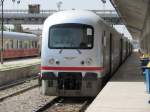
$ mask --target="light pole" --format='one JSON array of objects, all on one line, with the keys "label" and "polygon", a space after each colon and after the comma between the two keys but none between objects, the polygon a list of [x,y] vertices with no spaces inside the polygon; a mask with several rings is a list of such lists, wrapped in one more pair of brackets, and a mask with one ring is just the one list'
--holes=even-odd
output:
[{"label": "light pole", "polygon": [[[0,51],[1,56],[0,54],[1,58],[0,56],[1,59],[0,60],[2,65],[4,63],[3,56],[4,51],[3,53],[4,50],[4,45],[3,47],[4,42],[3,44],[4,36],[3,32],[4,30],[4,16],[3,18],[4,12],[4,7],[3,9],[4,5],[4,0],[1,0],[1,8],[2,6],[1,10],[2,14],[1,20],[2,18],[1,25],[1,53]],[[15,0],[12,0],[12,2],[15,2]],[[21,0],[19,0],[16,2],[20,1]],[[19,2],[19,3],[20,3],[21,2]]]},{"label": "light pole", "polygon": [[3,21],[4,21],[3,16],[3,10],[4,0],[1,0],[1,4],[2,10],[1,8],[2,12],[2,16],[1,29],[1,64],[3,64],[3,26],[4,28]]},{"label": "light pole", "polygon": [[104,16],[104,21],[105,19],[105,8],[106,0],[101,0],[103,4]]},{"label": "light pole", "polygon": [[59,12],[61,10],[61,6],[63,3],[64,2],[60,1],[56,3],[58,10]]}]

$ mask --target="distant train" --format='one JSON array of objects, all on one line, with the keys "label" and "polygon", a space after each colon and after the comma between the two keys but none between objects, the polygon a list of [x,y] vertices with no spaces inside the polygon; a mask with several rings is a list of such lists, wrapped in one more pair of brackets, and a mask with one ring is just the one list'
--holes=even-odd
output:
[{"label": "distant train", "polygon": [[[4,31],[4,35],[3,46],[4,49],[3,54],[4,59],[20,58],[24,57],[39,56],[40,51],[39,48],[40,44],[39,46],[39,39],[36,35],[25,33],[12,32]],[[0,49],[2,44],[1,32],[0,33]]]},{"label": "distant train", "polygon": [[42,81],[41,85],[42,93],[46,95],[65,96],[96,96],[102,88],[104,84],[112,75],[123,62],[132,52],[132,46],[129,40],[119,33],[113,28],[108,25],[96,14],[89,11],[75,10],[69,11],[64,11],[56,13],[46,19],[44,26],[42,37],[41,65],[41,73],[40,77]]}]

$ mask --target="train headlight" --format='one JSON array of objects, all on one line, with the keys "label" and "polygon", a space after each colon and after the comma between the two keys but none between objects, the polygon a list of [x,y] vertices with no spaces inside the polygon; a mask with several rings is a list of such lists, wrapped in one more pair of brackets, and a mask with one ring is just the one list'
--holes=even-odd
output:
[{"label": "train headlight", "polygon": [[91,65],[93,61],[91,58],[87,58],[85,62],[87,65]]},{"label": "train headlight", "polygon": [[54,64],[55,63],[55,59],[54,58],[50,58],[52,59],[49,59],[49,64]]}]

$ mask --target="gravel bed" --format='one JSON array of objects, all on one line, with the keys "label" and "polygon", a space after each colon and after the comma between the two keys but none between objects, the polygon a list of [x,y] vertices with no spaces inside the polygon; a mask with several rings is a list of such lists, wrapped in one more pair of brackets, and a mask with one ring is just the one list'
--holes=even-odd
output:
[{"label": "gravel bed", "polygon": [[45,111],[43,112],[79,112],[80,108],[81,110],[82,104],[65,104],[57,103],[59,104],[55,104],[55,106],[51,107],[53,108],[48,109]]},{"label": "gravel bed", "polygon": [[55,98],[55,96],[51,97],[53,96],[44,96],[40,94],[40,91],[38,87],[33,89],[32,89],[28,91],[13,97],[10,97],[1,102],[0,103],[0,112],[33,112],[33,110],[37,110],[35,109],[39,107],[39,106],[48,102]]},{"label": "gravel bed", "polygon": [[44,111],[42,112],[79,112],[81,111],[79,110],[84,111],[85,108],[86,110],[86,107],[90,104],[93,99],[89,98],[85,98],[77,97],[79,98],[71,97],[70,98],[68,97],[64,98],[62,98],[53,105]]},{"label": "gravel bed", "polygon": [[33,79],[33,80],[26,81],[26,82],[12,87],[5,89],[0,91],[0,98],[2,98],[2,97],[10,95],[19,91],[33,86],[38,85],[38,80],[37,79]]}]

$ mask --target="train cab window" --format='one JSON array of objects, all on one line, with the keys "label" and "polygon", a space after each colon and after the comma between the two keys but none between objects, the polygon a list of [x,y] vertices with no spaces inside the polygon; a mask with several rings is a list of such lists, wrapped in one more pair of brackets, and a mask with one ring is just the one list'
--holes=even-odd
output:
[{"label": "train cab window", "polygon": [[56,49],[92,49],[93,47],[94,30],[94,28],[92,26],[80,24],[57,24],[59,25],[55,25],[51,27],[50,26],[49,35],[49,45],[48,43],[49,48]]}]

